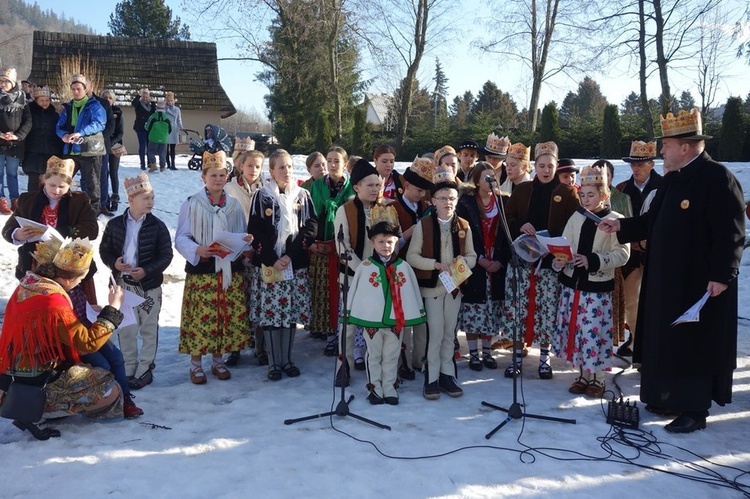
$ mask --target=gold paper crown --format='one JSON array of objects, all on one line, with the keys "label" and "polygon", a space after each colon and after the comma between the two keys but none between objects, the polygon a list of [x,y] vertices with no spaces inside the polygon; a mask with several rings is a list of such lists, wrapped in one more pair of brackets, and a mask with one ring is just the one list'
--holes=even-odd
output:
[{"label": "gold paper crown", "polygon": [[543,155],[550,155],[557,159],[558,157],[558,147],[556,143],[551,141],[540,143],[536,144],[534,152],[535,161],[539,157]]},{"label": "gold paper crown", "polygon": [[53,260],[53,265],[59,269],[77,274],[87,272],[91,264],[94,254],[94,247],[87,237],[82,239],[80,238],[73,239],[67,238],[63,243]]},{"label": "gold paper crown", "polygon": [[58,252],[63,242],[55,237],[51,237],[47,240],[38,242],[35,248],[35,250],[32,256],[37,261],[39,265],[50,263],[54,260],[55,256]]},{"label": "gold paper crown", "polygon": [[521,142],[510,145],[508,149],[507,156],[517,159],[521,161],[530,162],[530,158],[531,148],[526,146]]},{"label": "gold paper crown", "polygon": [[443,182],[455,182],[455,177],[452,168],[445,165],[436,166],[432,181],[434,185]]},{"label": "gold paper crown", "polygon": [[128,197],[134,196],[143,192],[152,191],[153,189],[148,176],[144,171],[136,177],[130,178],[125,177],[124,182],[124,186]]},{"label": "gold paper crown", "polygon": [[226,158],[226,153],[223,151],[218,151],[215,153],[211,153],[207,151],[203,153],[203,161],[202,170],[205,171],[211,168],[227,169]]},{"label": "gold paper crown", "polygon": [[661,125],[663,138],[678,138],[681,136],[702,135],[702,121],[700,112],[696,107],[688,111],[680,109],[676,117],[672,113],[668,113],[666,117],[660,117],[660,121]]},{"label": "gold paper crown", "polygon": [[431,159],[427,158],[416,157],[413,162],[409,168],[412,172],[416,174],[423,179],[431,183],[433,179],[435,171],[435,163]]},{"label": "gold paper crown", "polygon": [[509,136],[499,137],[493,132],[487,138],[485,148],[485,154],[501,156],[505,156],[507,154],[510,144]]},{"label": "gold paper crown", "polygon": [[398,214],[393,206],[386,206],[376,205],[370,209],[370,227],[374,227],[377,223],[386,222],[397,227],[399,226]]},{"label": "gold paper crown", "polygon": [[9,67],[2,67],[0,70],[0,80],[7,80],[11,82],[15,86],[17,82],[17,73],[15,68]]},{"label": "gold paper crown", "polygon": [[435,163],[438,164],[443,157],[450,154],[457,155],[455,150],[451,145],[446,145],[435,151],[434,156]]},{"label": "gold paper crown", "polygon": [[646,142],[642,141],[632,141],[631,146],[629,157],[631,159],[637,159],[650,160],[656,158],[656,147],[657,145],[655,141]]},{"label": "gold paper crown", "polygon": [[46,86],[37,86],[33,88],[32,93],[32,97],[33,99],[37,99],[39,97],[45,96],[49,98],[51,98],[51,90]]},{"label": "gold paper crown", "polygon": [[58,175],[65,176],[72,179],[74,174],[75,164],[73,159],[62,159],[52,155],[47,161],[46,174],[53,175]]},{"label": "gold paper crown", "polygon": [[609,186],[608,175],[608,171],[606,167],[594,166],[584,167],[580,175],[580,186]]},{"label": "gold paper crown", "polygon": [[249,137],[236,137],[235,139],[234,152],[243,151],[250,151],[255,150],[255,142],[252,138],[248,136]]},{"label": "gold paper crown", "polygon": [[71,86],[76,83],[80,83],[85,87],[87,88],[88,82],[87,78],[82,74],[76,74],[71,77],[71,82],[70,84]]}]

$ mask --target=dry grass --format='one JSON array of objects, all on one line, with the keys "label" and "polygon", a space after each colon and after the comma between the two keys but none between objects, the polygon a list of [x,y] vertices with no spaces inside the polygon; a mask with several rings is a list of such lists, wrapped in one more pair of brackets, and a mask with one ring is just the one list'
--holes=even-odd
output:
[{"label": "dry grass", "polygon": [[89,60],[88,56],[84,58],[80,55],[72,55],[61,58],[60,63],[60,72],[59,79],[57,83],[58,89],[58,95],[62,103],[72,100],[72,95],[70,89],[70,83],[73,75],[78,74],[83,74],[87,79],[89,83],[87,87],[93,89],[94,93],[99,93],[100,89],[104,88],[105,81],[104,76],[98,67],[97,63]]}]

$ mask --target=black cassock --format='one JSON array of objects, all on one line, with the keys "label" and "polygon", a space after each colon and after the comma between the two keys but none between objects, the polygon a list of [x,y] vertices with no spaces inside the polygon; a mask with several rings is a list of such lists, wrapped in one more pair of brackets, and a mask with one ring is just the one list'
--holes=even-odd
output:
[{"label": "black cassock", "polygon": [[[713,400],[720,405],[731,402],[732,373],[736,366],[738,292],[737,279],[745,236],[744,205],[742,189],[734,175],[704,152],[681,170],[666,174],[648,212],[640,216],[621,220],[621,231],[617,234],[621,242],[647,240],[640,300],[634,361],[641,363],[641,399],[644,403],[686,412],[707,410]],[[704,295],[709,281],[727,284],[728,288],[719,296],[710,298],[700,313],[700,321],[671,327],[671,323]]]}]

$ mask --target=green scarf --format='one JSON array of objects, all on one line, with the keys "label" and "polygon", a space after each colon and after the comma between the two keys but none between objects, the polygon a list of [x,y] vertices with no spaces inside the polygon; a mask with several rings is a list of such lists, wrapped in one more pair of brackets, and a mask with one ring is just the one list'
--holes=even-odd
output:
[{"label": "green scarf", "polygon": [[334,198],[330,198],[330,190],[326,181],[327,175],[313,182],[311,192],[319,221],[324,223],[323,241],[328,241],[334,239],[334,222],[337,209],[355,195],[354,191],[349,178],[347,177],[341,189]]},{"label": "green scarf", "polygon": [[75,129],[77,122],[79,114],[86,104],[88,100],[88,96],[84,96],[83,98],[79,100],[73,99],[71,102],[71,126]]}]

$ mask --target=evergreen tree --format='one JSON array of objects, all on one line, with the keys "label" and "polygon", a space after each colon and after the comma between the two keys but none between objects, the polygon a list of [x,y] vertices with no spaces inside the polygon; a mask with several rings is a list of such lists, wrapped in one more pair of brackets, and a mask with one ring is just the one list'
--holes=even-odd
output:
[{"label": "evergreen tree", "polygon": [[363,105],[357,107],[354,113],[354,122],[352,134],[352,141],[349,153],[363,156],[369,154],[372,149],[372,133],[370,124],[366,121],[366,110]]},{"label": "evergreen tree", "polygon": [[466,91],[463,96],[456,96],[454,99],[449,111],[450,118],[452,127],[458,131],[467,130],[469,123],[469,117],[472,111],[472,104],[474,100],[473,94],[469,91]]},{"label": "evergreen tree", "polygon": [[680,109],[689,110],[696,107],[696,103],[690,91],[683,91],[677,101],[678,108]]},{"label": "evergreen tree", "polygon": [[433,79],[435,86],[432,96],[432,100],[434,119],[433,125],[437,127],[439,123],[447,117],[447,86],[448,80],[438,58],[436,60],[435,75]]},{"label": "evergreen tree", "polygon": [[622,138],[619,115],[617,106],[613,104],[606,106],[604,111],[602,135],[601,146],[601,158],[613,158],[620,157],[620,143]]},{"label": "evergreen tree", "polygon": [[729,97],[726,103],[724,114],[722,120],[722,127],[719,145],[719,160],[724,161],[738,161],[742,158],[743,146],[745,138],[745,122],[742,111],[742,99],[739,97]]},{"label": "evergreen tree", "polygon": [[622,116],[640,116],[642,113],[642,106],[641,102],[640,95],[632,91],[625,99],[622,104],[621,107]]},{"label": "evergreen tree", "polygon": [[541,122],[540,133],[539,138],[540,142],[552,141],[559,143],[561,135],[558,120],[558,110],[555,102],[551,101],[543,108]]},{"label": "evergreen tree", "polygon": [[172,18],[172,10],[165,4],[164,0],[123,0],[115,6],[115,12],[111,14],[108,25],[113,36],[133,38],[147,38],[163,40],[186,40],[190,39],[189,27],[181,23],[179,16]]},{"label": "evergreen tree", "polygon": [[499,126],[506,130],[516,126],[516,117],[518,113],[518,109],[516,104],[511,97],[509,93],[501,91],[494,82],[487,81],[477,95],[472,107],[472,111],[470,117],[470,122],[477,122],[480,115],[486,115],[490,121],[494,121],[492,128]]}]

